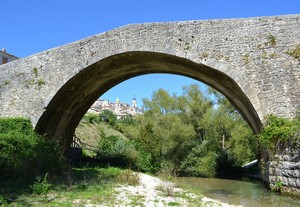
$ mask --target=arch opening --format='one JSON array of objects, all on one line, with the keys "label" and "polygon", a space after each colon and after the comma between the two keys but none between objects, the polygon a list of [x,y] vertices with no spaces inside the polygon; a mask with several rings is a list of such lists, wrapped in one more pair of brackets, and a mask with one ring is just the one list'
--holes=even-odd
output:
[{"label": "arch opening", "polygon": [[41,134],[47,134],[48,137],[54,137],[61,140],[65,153],[69,149],[76,128],[81,119],[93,103],[103,94],[111,88],[120,83],[136,76],[157,73],[164,73],[185,76],[202,82],[221,92],[241,114],[251,127],[256,134],[261,130],[261,122],[254,108],[246,95],[235,81],[225,74],[217,70],[202,64],[196,63],[186,59],[166,54],[150,52],[127,52],[120,54],[111,56],[101,60],[89,66],[82,70],[68,81],[55,95],[47,106],[45,111],[39,120],[36,126],[36,131]]}]

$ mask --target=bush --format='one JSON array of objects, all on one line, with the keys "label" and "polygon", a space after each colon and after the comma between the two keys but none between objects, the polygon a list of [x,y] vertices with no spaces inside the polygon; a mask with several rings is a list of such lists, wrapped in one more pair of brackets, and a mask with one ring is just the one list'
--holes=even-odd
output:
[{"label": "bush", "polygon": [[113,180],[118,177],[119,174],[121,174],[121,170],[118,168],[113,167],[109,167],[107,168],[100,168],[98,171],[98,179],[102,181],[106,181]]},{"label": "bush", "polygon": [[148,152],[145,152],[139,149],[138,154],[134,167],[135,167],[139,170],[143,172],[155,172],[159,170],[158,166],[153,166],[154,160],[152,154]]},{"label": "bush", "polygon": [[117,122],[117,117],[112,111],[105,109],[107,110],[103,110],[99,115],[100,116],[102,120],[104,120],[109,124],[112,126],[115,126]]},{"label": "bush", "polygon": [[33,130],[31,123],[28,119],[20,118],[0,118],[0,134],[18,133],[22,133],[24,135],[31,135],[34,133]]},{"label": "bush", "polygon": [[62,168],[63,160],[59,146],[56,141],[47,139],[35,133],[29,120],[20,118],[1,118],[0,121],[0,181],[2,182],[10,180],[17,181],[30,181],[38,175],[47,173],[48,172],[59,172]]},{"label": "bush", "polygon": [[0,206],[4,206],[2,207],[8,206],[8,203],[6,199],[0,194]]},{"label": "bush", "polygon": [[30,187],[32,190],[34,194],[39,195],[47,195],[49,191],[50,190],[52,185],[49,183],[48,182],[47,177],[48,175],[47,172],[43,178],[40,176],[37,177],[36,180],[33,185],[30,185]]},{"label": "bush", "polygon": [[193,172],[194,175],[204,177],[214,177],[216,174],[216,169],[217,165],[216,161],[217,157],[216,153],[212,152],[209,152],[207,155],[200,159],[198,161],[194,167]]},{"label": "bush", "polygon": [[138,173],[132,172],[134,171],[127,169],[129,170],[125,170],[121,172],[123,173],[120,173],[118,177],[119,181],[128,185],[134,186],[139,185],[140,182],[140,178]]},{"label": "bush", "polygon": [[117,136],[112,135],[107,137],[105,136],[101,139],[97,147],[96,152],[98,158],[102,161],[110,164],[113,165],[126,167],[131,165],[136,162],[135,161],[137,157],[137,152],[133,144],[130,142]]},{"label": "bush", "polygon": [[84,115],[83,119],[88,123],[91,124],[95,123],[99,123],[101,122],[101,118],[100,116],[96,114],[89,113],[85,115]]},{"label": "bush", "polygon": [[282,192],[283,186],[283,185],[281,181],[276,181],[275,183],[270,185],[271,189],[271,191],[278,192]]},{"label": "bush", "polygon": [[298,118],[291,120],[274,116],[275,115],[269,115],[267,119],[266,125],[260,134],[258,138],[262,146],[267,148],[271,150],[274,150],[278,145],[283,144],[290,142],[293,144],[298,144],[300,137],[299,135],[297,138],[296,133],[299,131],[300,127],[300,119]]},{"label": "bush", "polygon": [[213,177],[216,175],[217,167],[217,154],[213,151],[209,151],[207,147],[211,144],[208,142],[204,141],[203,143],[193,148],[191,152],[190,152],[185,160],[181,163],[181,167],[182,171],[188,174],[188,175],[206,177]]}]

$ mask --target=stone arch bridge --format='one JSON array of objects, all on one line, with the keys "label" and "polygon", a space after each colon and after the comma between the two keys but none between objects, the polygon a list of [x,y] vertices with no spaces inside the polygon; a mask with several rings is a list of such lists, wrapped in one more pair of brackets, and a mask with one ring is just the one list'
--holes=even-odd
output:
[{"label": "stone arch bridge", "polygon": [[300,76],[299,59],[289,55],[300,43],[300,15],[282,16],[236,19],[152,23],[129,25],[83,39],[73,43],[55,48],[0,66],[0,117],[26,117],[30,118],[37,131],[61,139],[66,151],[69,147],[76,127],[82,117],[97,98],[115,85],[132,77],[144,74],[157,73],[166,73],[187,76],[203,82],[222,92],[240,112],[255,132],[259,132],[265,116],[272,113],[284,117],[294,117],[300,106]]}]

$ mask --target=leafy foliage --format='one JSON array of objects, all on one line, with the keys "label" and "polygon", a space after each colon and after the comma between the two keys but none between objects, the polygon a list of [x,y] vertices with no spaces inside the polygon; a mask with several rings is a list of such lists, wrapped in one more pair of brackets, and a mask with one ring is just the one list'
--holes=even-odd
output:
[{"label": "leafy foliage", "polygon": [[0,206],[6,207],[7,205],[8,207],[8,203],[6,199],[0,194]]},{"label": "leafy foliage", "polygon": [[115,126],[117,121],[117,116],[115,114],[114,115],[112,111],[108,110],[103,110],[100,114],[101,119],[107,121],[111,126]]},{"label": "leafy foliage", "polygon": [[97,157],[104,162],[113,165],[125,167],[129,167],[146,172],[159,172],[172,175],[183,174],[197,176],[212,177],[225,170],[223,168],[239,167],[248,162],[256,158],[258,154],[257,141],[248,125],[225,97],[213,89],[209,89],[207,93],[202,92],[197,84],[183,87],[182,95],[173,94],[172,96],[167,90],[160,89],[154,92],[151,99],[143,99],[145,114],[133,117],[129,115],[118,120],[111,111],[105,110],[99,115],[86,115],[85,119],[90,123],[106,122],[110,127],[121,132],[125,137],[114,134],[109,134],[100,129],[100,140],[97,147]]},{"label": "leafy foliage", "polygon": [[91,124],[95,123],[99,123],[101,122],[101,118],[100,116],[96,114],[89,113],[87,114],[82,118],[88,123]]},{"label": "leafy foliage", "polygon": [[30,185],[30,187],[33,193],[37,195],[47,195],[49,191],[50,190],[52,185],[49,183],[48,182],[47,178],[48,174],[46,173],[43,178],[40,176],[36,177],[36,180],[33,185]]},{"label": "leafy foliage", "polygon": [[211,177],[216,175],[220,164],[224,162],[232,166],[239,166],[256,158],[257,154],[257,144],[252,131],[242,117],[230,104],[225,97],[213,90],[209,90],[210,96],[214,97],[213,101],[205,94],[200,89],[198,85],[183,86],[183,93],[179,96],[174,94],[170,95],[167,91],[160,89],[154,92],[151,99],[143,99],[145,110],[144,115],[135,117],[133,122],[128,122],[122,125],[122,131],[129,140],[134,142],[136,148],[139,153],[138,162],[146,171],[151,170],[152,172],[167,171],[172,174],[182,173],[192,175]]},{"label": "leafy foliage", "polygon": [[32,180],[35,176],[49,172],[52,173],[57,173],[61,171],[63,166],[63,158],[58,143],[54,140],[47,139],[35,133],[29,120],[21,118],[1,118],[0,121],[0,180],[2,181],[15,180],[28,181]]},{"label": "leafy foliage", "polygon": [[117,136],[111,136],[107,137],[103,135],[97,147],[97,151],[96,153],[98,158],[104,162],[106,162],[115,165],[123,166],[125,167],[131,164],[136,158],[137,157],[137,153],[133,145],[128,141],[121,138]]},{"label": "leafy foliage", "polygon": [[283,185],[281,181],[277,181],[272,185],[271,186],[271,190],[275,192],[282,192],[283,186]]},{"label": "leafy foliage", "polygon": [[265,126],[261,133],[260,132],[259,139],[260,143],[265,147],[269,149],[274,150],[278,145],[290,142],[293,144],[298,144],[300,140],[300,136],[295,136],[296,132],[299,132],[300,126],[300,119],[298,118],[291,120],[274,116],[275,115],[271,115],[267,117],[267,121]]},{"label": "leafy foliage", "polygon": [[213,150],[212,152],[209,148],[210,142],[206,141],[202,144],[200,144],[194,147],[187,157],[182,163],[182,164],[181,168],[188,174],[194,176],[210,177],[214,177],[216,175],[217,161],[217,155]]}]

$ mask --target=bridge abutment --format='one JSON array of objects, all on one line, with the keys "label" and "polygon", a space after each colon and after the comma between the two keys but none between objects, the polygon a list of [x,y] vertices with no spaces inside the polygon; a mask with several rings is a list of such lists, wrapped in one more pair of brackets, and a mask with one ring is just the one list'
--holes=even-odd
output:
[{"label": "bridge abutment", "polygon": [[[274,152],[266,150],[263,152],[261,162],[260,164],[262,179],[271,189],[281,191],[282,193],[296,196],[300,196],[300,149],[299,151],[300,142],[297,144],[292,144],[290,143],[280,147]],[[297,135],[300,136],[300,133]]]}]

